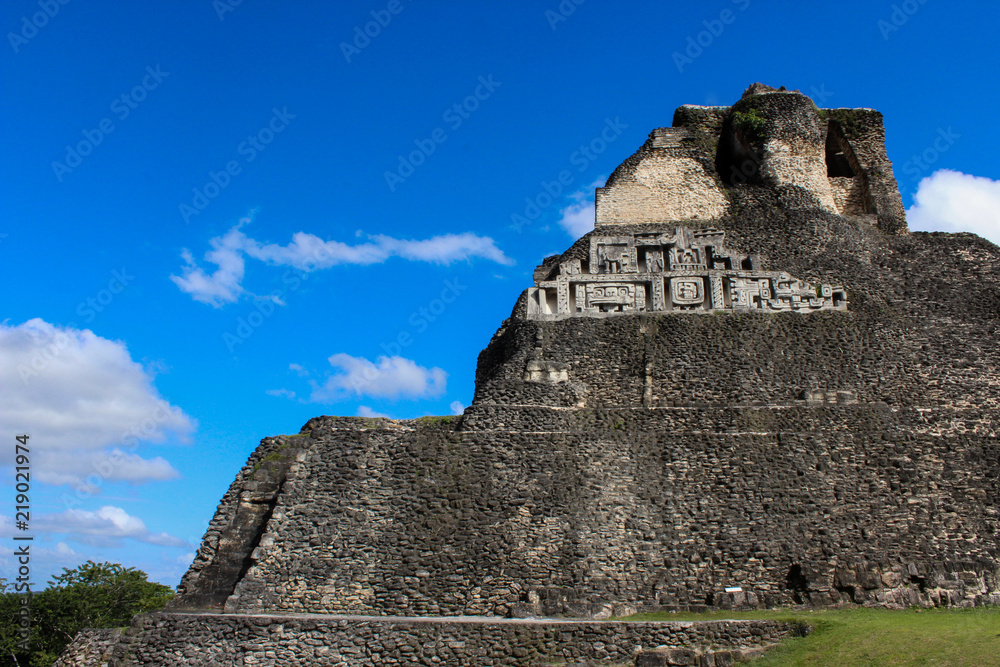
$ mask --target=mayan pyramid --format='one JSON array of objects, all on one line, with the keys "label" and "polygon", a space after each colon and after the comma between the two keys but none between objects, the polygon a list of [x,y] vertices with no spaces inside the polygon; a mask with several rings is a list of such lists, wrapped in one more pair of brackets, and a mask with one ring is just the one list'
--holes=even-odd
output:
[{"label": "mayan pyramid", "polygon": [[[404,421],[323,416],[310,420],[297,436],[265,438],[225,493],[172,610],[212,612],[227,620],[195,643],[233,648],[240,617],[293,615],[564,617],[600,619],[644,609],[842,604],[971,606],[1000,603],[1000,248],[972,234],[911,233],[885,146],[882,114],[872,109],[819,109],[803,93],[754,84],[732,107],[681,106],[596,192],[596,227],[560,255],[546,258],[478,359],[474,402],[461,417]],[[135,642],[170,646],[147,621]],[[188,621],[160,621],[175,632],[194,632]],[[340,626],[344,636],[371,637],[354,626]],[[342,664],[383,664],[354,654]],[[395,656],[403,641],[381,652]]]}]

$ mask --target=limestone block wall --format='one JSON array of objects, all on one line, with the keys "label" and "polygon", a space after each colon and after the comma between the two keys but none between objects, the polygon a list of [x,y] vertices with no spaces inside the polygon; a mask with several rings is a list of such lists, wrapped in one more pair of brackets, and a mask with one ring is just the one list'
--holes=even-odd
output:
[{"label": "limestone block wall", "polygon": [[866,209],[865,197],[866,193],[866,187],[860,175],[855,177],[830,177],[829,180],[832,194],[836,207],[837,212],[842,215],[862,215]]},{"label": "limestone block wall", "polygon": [[106,667],[123,638],[123,630],[118,628],[108,629],[86,629],[79,631],[52,667]]},{"label": "limestone block wall", "polygon": [[828,121],[836,123],[843,133],[860,165],[860,173],[870,196],[872,205],[878,216],[878,228],[889,234],[907,233],[904,208],[896,179],[885,149],[885,131],[882,113],[872,109],[828,109],[823,111]]},{"label": "limestone block wall", "polygon": [[712,167],[699,160],[702,149],[693,143],[693,137],[687,128],[661,128],[653,131],[639,152],[616,169],[603,188],[598,188],[595,195],[596,219],[599,224],[656,223],[678,220],[713,219],[724,215],[728,206],[728,201]]},{"label": "limestone block wall", "polygon": [[[854,392],[857,401],[881,401],[893,406],[998,406],[1000,363],[1000,249],[972,235],[920,234],[887,237],[864,222],[821,213],[772,216],[773,203],[758,192],[747,191],[738,215],[724,221],[733,246],[744,252],[759,251],[764,267],[782,269],[812,281],[844,284],[850,299],[848,312],[800,314],[728,313],[709,316],[677,313],[658,316],[627,315],[546,322],[526,321],[520,305],[481,354],[477,374],[476,403],[602,407],[608,405],[783,404],[806,399],[811,390]],[[524,382],[527,360],[568,365],[565,383]],[[584,237],[562,256],[568,260],[579,251]],[[657,226],[632,226],[622,230],[650,230]]]},{"label": "limestone block wall", "polygon": [[696,658],[704,652],[722,653],[731,665],[732,655],[768,647],[788,636],[803,632],[802,628],[775,621],[737,621],[649,623],[635,622],[544,622],[461,619],[421,619],[335,618],[270,615],[240,616],[165,614],[138,615],[109,663],[110,667],[183,665],[213,667],[417,665],[421,664],[501,666],[506,665],[632,665],[646,653],[646,661],[637,664],[666,664],[649,661],[664,653],[648,650],[658,647],[675,650],[668,654],[676,665],[702,664]]}]

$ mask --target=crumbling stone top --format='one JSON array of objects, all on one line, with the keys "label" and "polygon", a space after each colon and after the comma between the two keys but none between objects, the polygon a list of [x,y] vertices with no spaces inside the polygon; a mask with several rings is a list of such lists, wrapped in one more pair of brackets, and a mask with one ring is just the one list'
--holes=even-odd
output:
[{"label": "crumbling stone top", "polygon": [[612,173],[604,187],[596,189],[596,225],[661,224],[694,221],[714,221],[719,228],[741,194],[735,191],[755,187],[781,196],[783,209],[809,210],[845,216],[867,216],[867,223],[889,234],[907,233],[904,209],[885,149],[881,113],[868,109],[820,109],[803,93],[754,83],[731,107],[686,105],[676,109],[672,127],[653,129],[646,143]]}]

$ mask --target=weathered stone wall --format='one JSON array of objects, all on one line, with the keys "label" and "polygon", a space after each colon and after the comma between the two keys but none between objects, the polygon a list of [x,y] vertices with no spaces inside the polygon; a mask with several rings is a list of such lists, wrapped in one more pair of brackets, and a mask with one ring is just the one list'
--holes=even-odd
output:
[{"label": "weathered stone wall", "polygon": [[[475,403],[572,406],[784,405],[804,401],[811,390],[852,392],[857,400],[899,406],[997,407],[1000,382],[1000,250],[973,235],[917,234],[879,239],[863,221],[853,224],[837,216],[785,217],[763,233],[751,227],[758,211],[747,205],[744,215],[731,221],[742,250],[759,248],[768,265],[818,281],[844,284],[850,299],[849,312],[769,314],[765,313],[673,314],[662,316],[622,315],[603,319],[579,318],[542,322],[512,316],[480,356]],[[523,382],[528,358],[569,366],[566,383]],[[834,233],[824,242],[814,241],[817,229]]]},{"label": "weathered stone wall", "polygon": [[[645,144],[614,171],[603,188],[598,188],[595,197],[597,226],[608,226],[712,220],[725,217],[727,205],[740,203],[742,188],[762,187],[779,196],[783,210],[811,210],[852,215],[871,214],[873,226],[889,234],[906,233],[905,211],[885,148],[885,134],[881,113],[870,109],[817,109],[810,99],[797,91],[785,91],[754,85],[731,107],[678,107],[671,127],[654,129]],[[854,174],[849,184],[827,171],[828,150],[842,151]]]},{"label": "weathered stone wall", "polygon": [[86,629],[79,631],[52,667],[106,667],[113,656],[115,651],[123,639],[123,630],[118,628],[109,629]]},{"label": "weathered stone wall", "polygon": [[[810,197],[805,207],[832,213],[836,212],[828,177],[825,157],[827,125],[810,99],[800,93],[788,92],[774,92],[757,95],[746,95],[732,107],[732,113],[723,129],[723,138],[730,132],[736,135],[737,140],[759,157],[756,174],[750,174],[750,181],[775,189],[794,187]],[[748,124],[748,119],[761,119],[759,130]]]},{"label": "weathered stone wall", "polygon": [[856,166],[868,192],[871,211],[878,213],[878,228],[889,234],[906,233],[905,209],[885,146],[885,132],[882,113],[872,109],[825,109],[823,115],[842,132],[857,162]]},{"label": "weathered stone wall", "polygon": [[[542,622],[469,619],[427,619],[334,618],[270,615],[244,616],[164,614],[138,615],[110,661],[110,667],[177,665],[214,667],[416,665],[478,665],[486,667],[506,665],[632,665],[645,650],[660,647],[686,650],[671,653],[676,665],[713,664],[694,660],[699,653],[711,651],[729,656],[743,649],[760,649],[802,630],[776,621],[736,621],[647,623],[635,622]],[[654,661],[660,651],[648,651],[642,664],[667,664]]]},{"label": "weathered stone wall", "polygon": [[422,614],[564,614],[593,617],[627,613],[643,605],[714,604],[725,586],[742,586],[760,604],[863,602],[973,605],[1000,602],[997,496],[1000,456],[994,434],[975,434],[970,414],[951,412],[923,428],[924,413],[909,409],[902,418],[887,408],[862,405],[729,410],[722,419],[715,410],[690,408],[593,411],[535,410],[535,421],[508,424],[487,406],[469,410],[470,428],[384,421],[349,429],[314,420],[307,425],[313,443],[274,512],[253,563],[226,606],[230,612],[259,612],[268,610]]},{"label": "weathered stone wall", "polygon": [[636,155],[616,169],[603,188],[598,188],[595,197],[597,224],[663,223],[675,220],[712,219],[724,215],[728,205],[728,201],[712,167],[698,160],[702,150],[691,142],[693,138],[686,128],[659,128],[651,133],[649,139]]},{"label": "weathered stone wall", "polygon": [[843,215],[859,215],[864,214],[866,206],[865,199],[865,187],[860,176],[853,177],[833,177],[829,178],[830,185],[837,212]]}]

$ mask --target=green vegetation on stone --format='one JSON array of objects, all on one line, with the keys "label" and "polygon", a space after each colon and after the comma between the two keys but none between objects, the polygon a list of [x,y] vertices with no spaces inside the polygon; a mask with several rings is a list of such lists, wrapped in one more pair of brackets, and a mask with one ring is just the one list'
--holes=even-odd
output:
[{"label": "green vegetation on stone", "polygon": [[852,138],[856,137],[862,133],[862,123],[859,117],[862,110],[840,108],[842,109],[830,109],[826,110],[825,117],[838,123],[847,138]]},{"label": "green vegetation on stone", "polygon": [[264,462],[271,462],[283,460],[286,451],[290,445],[286,443],[281,445],[274,451],[264,457],[254,465],[251,473],[251,477],[255,475],[262,466]]},{"label": "green vegetation on stone", "polygon": [[746,112],[735,111],[733,114],[733,127],[738,131],[751,143],[760,143],[765,137],[765,132],[768,122],[755,108],[751,108]]},{"label": "green vegetation on stone", "polygon": [[924,665],[953,666],[1000,664],[1000,607],[968,609],[925,609],[893,610],[850,607],[815,611],[775,610],[752,612],[713,612],[705,614],[677,614],[663,613],[632,616],[627,620],[674,620],[765,619],[807,624],[813,629],[807,636],[786,639],[760,659],[750,663],[756,667],[791,667],[808,665],[812,667],[856,667],[877,665],[910,666]]},{"label": "green vegetation on stone", "polygon": [[446,416],[426,416],[418,418],[416,421],[421,424],[430,426],[434,426],[455,423],[460,417],[460,415],[450,415]]}]

